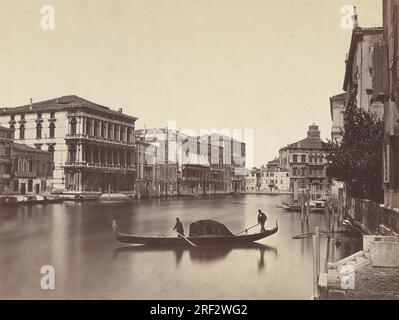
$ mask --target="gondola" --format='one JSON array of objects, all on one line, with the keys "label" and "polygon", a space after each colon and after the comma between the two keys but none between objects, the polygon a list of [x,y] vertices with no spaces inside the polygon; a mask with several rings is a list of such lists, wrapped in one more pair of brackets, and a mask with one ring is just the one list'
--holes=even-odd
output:
[{"label": "gondola", "polygon": [[277,221],[275,227],[269,230],[263,232],[251,234],[234,235],[224,224],[211,220],[200,220],[190,224],[190,232],[188,238],[182,237],[150,236],[141,236],[121,233],[118,230],[117,222],[113,221],[113,227],[116,240],[122,243],[147,245],[156,246],[160,246],[164,245],[168,246],[185,245],[191,246],[214,245],[231,245],[246,244],[257,241],[275,234],[278,230],[278,226]]}]

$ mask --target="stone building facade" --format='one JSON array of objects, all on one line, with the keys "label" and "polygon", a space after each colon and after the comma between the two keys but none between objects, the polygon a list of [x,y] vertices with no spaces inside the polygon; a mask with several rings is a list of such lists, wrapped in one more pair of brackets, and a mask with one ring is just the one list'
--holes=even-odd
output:
[{"label": "stone building facade", "polygon": [[382,59],[382,68],[380,73],[381,83],[380,90],[377,92],[384,102],[385,110],[384,114],[385,132],[384,153],[383,168],[384,204],[385,208],[396,212],[396,220],[392,218],[392,221],[399,221],[398,215],[399,213],[399,61],[399,0],[383,0],[383,33],[386,52],[385,58]]},{"label": "stone building facade", "polygon": [[[232,192],[235,179],[240,183],[240,191],[245,189],[245,177],[234,173],[236,168],[242,168],[246,161],[242,159],[242,143],[234,143],[234,151],[231,139],[220,135],[214,135],[190,136],[180,131],[166,128],[137,129],[137,165],[138,171],[136,184],[140,186],[140,190],[146,189],[155,190],[157,195],[200,195]],[[147,159],[156,158],[155,163],[149,164],[144,158],[147,153]],[[144,179],[144,174],[147,170],[148,179]],[[238,156],[234,153],[239,148]],[[151,175],[153,181],[148,181]],[[244,159],[245,157],[245,143],[244,145]]]},{"label": "stone building facade", "polygon": [[273,168],[267,168],[260,171],[260,191],[277,192],[281,191],[288,192],[290,189],[290,177],[289,170],[285,168],[277,168],[271,167]]},{"label": "stone building facade", "polygon": [[12,144],[13,146],[12,131],[9,129],[4,127],[0,127],[0,194],[3,194],[10,190],[12,175]]},{"label": "stone building facade", "polygon": [[331,141],[337,141],[341,140],[342,136],[342,132],[344,128],[344,116],[346,108],[346,93],[341,93],[330,98],[330,111],[332,123],[331,134]]},{"label": "stone building facade", "polygon": [[261,185],[260,176],[260,171],[258,168],[254,168],[246,175],[245,182],[245,191],[250,193],[253,192],[260,191],[260,183]]},{"label": "stone building facade", "polygon": [[53,174],[53,156],[50,152],[41,150],[22,144],[14,143],[12,149],[12,160],[13,164],[12,169],[12,174],[13,178],[12,185],[12,192],[24,195],[29,194],[39,194],[48,192],[48,181],[51,181]]},{"label": "stone building facade", "polygon": [[57,189],[77,192],[90,191],[113,191],[132,190],[135,172],[134,138],[135,122],[137,118],[123,114],[121,109],[117,111],[73,95],[34,103],[32,99],[30,104],[17,107],[6,107],[0,109],[0,124],[9,128],[13,131],[15,140],[41,150],[49,151],[53,156],[54,170],[52,179],[48,182],[52,189]]},{"label": "stone building facade", "polygon": [[137,156],[136,165],[138,169],[136,180],[136,191],[141,195],[170,196],[179,194],[178,181],[179,173],[178,164],[175,158],[168,155],[171,150],[171,143],[173,143],[174,132],[166,129],[156,128],[154,129],[140,129],[136,131],[136,140]]},{"label": "stone building facade", "polygon": [[320,132],[317,125],[314,124],[309,126],[306,138],[294,143],[288,145],[280,149],[279,153],[280,167],[289,171],[290,179],[290,185],[289,190],[294,193],[294,195],[299,193],[303,190],[308,190],[313,198],[317,198],[326,194],[329,192],[329,180],[326,174],[327,161],[325,157],[326,155],[326,150],[323,142],[320,138]]},{"label": "stone building facade", "polygon": [[382,118],[384,113],[384,105],[376,91],[378,91],[379,80],[377,71],[380,65],[381,54],[384,49],[383,40],[383,31],[381,27],[371,28],[362,28],[356,25],[354,26],[349,51],[345,63],[346,64],[343,88],[346,94],[345,101],[345,109],[350,102],[354,100],[357,107],[362,108],[368,111],[375,113],[377,117]]}]

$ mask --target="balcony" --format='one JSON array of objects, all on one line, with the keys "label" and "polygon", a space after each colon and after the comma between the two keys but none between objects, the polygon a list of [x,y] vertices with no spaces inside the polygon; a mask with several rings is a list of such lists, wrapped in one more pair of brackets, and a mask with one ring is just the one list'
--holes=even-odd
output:
[{"label": "balcony", "polygon": [[77,134],[67,134],[66,136],[66,140],[81,140],[94,141],[107,143],[115,145],[126,146],[134,146],[134,142],[130,141],[131,142],[126,141],[116,140],[102,137],[98,137],[85,134],[79,134],[75,133]]},{"label": "balcony", "polygon": [[32,171],[33,172],[27,172],[17,171],[14,173],[14,177],[17,178],[25,178],[34,179],[36,177],[36,173]]},{"label": "balcony", "polygon": [[305,173],[307,174],[302,174],[300,175],[296,174],[292,174],[290,178],[311,178],[311,179],[313,178],[318,179],[323,178],[327,178],[327,176],[323,173],[324,174],[319,174],[311,173],[313,174]]},{"label": "balcony", "polygon": [[127,165],[108,163],[97,163],[81,161],[81,162],[76,161],[74,162],[65,162],[64,167],[67,168],[79,168],[96,169],[100,170],[117,171],[135,171],[135,166],[133,165]]}]

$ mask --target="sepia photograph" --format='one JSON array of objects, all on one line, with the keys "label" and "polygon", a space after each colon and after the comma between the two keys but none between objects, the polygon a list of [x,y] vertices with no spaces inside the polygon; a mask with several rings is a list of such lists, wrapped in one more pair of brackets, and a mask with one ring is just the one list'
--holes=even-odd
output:
[{"label": "sepia photograph", "polygon": [[[111,300],[150,301],[143,311],[151,318],[254,314],[246,301],[289,300],[399,300],[399,0],[137,0],[0,0],[0,300]],[[184,301],[202,301],[187,306]]]}]

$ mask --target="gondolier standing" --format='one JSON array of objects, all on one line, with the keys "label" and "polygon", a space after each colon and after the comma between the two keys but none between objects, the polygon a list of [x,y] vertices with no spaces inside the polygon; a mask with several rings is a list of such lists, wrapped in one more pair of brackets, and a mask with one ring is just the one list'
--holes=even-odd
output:
[{"label": "gondolier standing", "polygon": [[260,208],[258,211],[258,222],[261,226],[261,232],[265,232],[266,231],[265,226],[265,222],[266,224],[267,217],[261,210]]},{"label": "gondolier standing", "polygon": [[[174,230],[178,233],[184,236],[184,229],[182,224],[179,218],[177,216],[176,221],[176,223],[173,230]],[[180,235],[177,236],[180,237]]]}]

